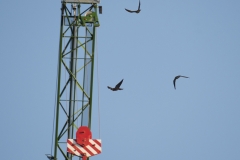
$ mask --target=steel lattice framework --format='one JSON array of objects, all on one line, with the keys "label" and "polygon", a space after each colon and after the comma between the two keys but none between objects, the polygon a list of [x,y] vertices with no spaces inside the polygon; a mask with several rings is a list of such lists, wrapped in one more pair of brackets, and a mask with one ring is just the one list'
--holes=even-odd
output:
[{"label": "steel lattice framework", "polygon": [[91,127],[92,96],[93,90],[93,81],[94,59],[95,38],[96,28],[100,25],[98,19],[97,10],[99,1],[95,0],[62,0],[61,17],[60,38],[59,47],[58,72],[57,93],[56,97],[55,128],[54,159],[64,159],[69,160],[76,159],[80,159],[79,157],[75,157],[66,151],[66,140],[75,137],[76,130],[81,126],[86,126]]}]

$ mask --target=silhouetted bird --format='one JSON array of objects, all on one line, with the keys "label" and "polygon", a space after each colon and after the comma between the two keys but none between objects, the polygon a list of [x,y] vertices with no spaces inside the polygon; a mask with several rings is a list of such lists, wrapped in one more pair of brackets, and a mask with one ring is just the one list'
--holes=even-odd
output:
[{"label": "silhouetted bird", "polygon": [[49,160],[54,160],[54,157],[52,155],[48,154],[46,154],[46,155]]},{"label": "silhouetted bird", "polygon": [[115,91],[120,90],[124,90],[121,88],[120,87],[123,81],[123,79],[113,88],[112,88],[108,86],[107,86],[110,90]]},{"label": "silhouetted bird", "polygon": [[132,11],[133,10],[129,10],[125,8],[125,10],[131,13],[135,13],[133,12],[138,13],[141,11],[140,7],[141,3],[140,5],[140,0],[139,1],[139,3],[138,10]]},{"label": "silhouetted bird", "polygon": [[181,77],[188,78],[190,77],[188,77],[179,75],[175,77],[173,81],[174,86],[175,90],[176,88],[175,84],[177,79]]}]

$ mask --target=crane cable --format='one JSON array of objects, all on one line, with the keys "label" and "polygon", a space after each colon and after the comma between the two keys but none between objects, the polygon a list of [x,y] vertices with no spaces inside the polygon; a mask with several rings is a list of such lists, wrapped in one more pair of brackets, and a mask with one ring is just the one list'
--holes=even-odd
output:
[{"label": "crane cable", "polygon": [[54,114],[53,118],[52,131],[52,135],[51,150],[51,154],[52,156],[53,142],[54,130],[55,124],[54,126],[55,122],[54,124],[55,120],[56,110],[57,96],[58,81],[58,73],[59,69],[58,62],[57,60],[57,67],[56,82],[55,94],[54,109],[53,114]]},{"label": "crane cable", "polygon": [[[51,150],[51,156],[52,154],[53,144],[53,140],[54,132],[55,122],[56,108],[57,104],[56,106],[57,100],[57,96],[58,82],[59,84],[58,79],[59,65],[58,66],[59,60],[58,62],[59,58],[58,57],[57,64],[57,70],[56,81],[55,96],[54,106],[54,110],[53,115],[54,113],[53,120],[52,131],[52,135]],[[65,71],[65,82],[66,80],[66,69]],[[64,40],[64,47],[66,43],[65,42],[65,37]],[[67,94],[66,95],[67,97]]]},{"label": "crane cable", "polygon": [[55,96],[54,109],[53,123],[52,126],[52,136],[51,149],[51,154],[52,156],[53,142],[54,130],[55,124],[54,126],[55,122],[54,124],[55,120],[55,114],[56,116],[55,112],[56,114],[56,103],[57,99],[56,101],[57,93],[56,95],[57,91],[57,79],[58,79],[56,76],[56,85]]},{"label": "crane cable", "polygon": [[99,125],[98,123],[99,131],[99,139],[100,137],[100,97],[99,94],[100,96],[99,92],[101,92],[99,90],[100,86],[99,88],[100,84],[99,75],[98,67],[99,69],[98,62],[98,40],[97,31],[97,27],[96,30],[96,51],[97,65],[97,81],[98,85],[97,83],[98,89],[98,119]]}]

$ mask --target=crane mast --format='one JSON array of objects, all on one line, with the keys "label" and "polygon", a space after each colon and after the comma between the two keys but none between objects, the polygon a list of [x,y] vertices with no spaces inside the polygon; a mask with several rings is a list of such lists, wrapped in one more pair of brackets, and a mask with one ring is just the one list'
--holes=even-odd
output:
[{"label": "crane mast", "polygon": [[54,150],[53,155],[50,157],[55,160],[59,160],[63,159],[68,160],[77,159],[81,159],[81,156],[77,156],[71,153],[67,152],[67,140],[76,138],[75,135],[81,126],[87,126],[90,130],[91,126],[92,100],[93,86],[94,56],[96,27],[100,26],[97,13],[99,0],[62,0],[61,15],[60,38],[59,44],[58,73],[55,118],[55,141],[53,146]]}]

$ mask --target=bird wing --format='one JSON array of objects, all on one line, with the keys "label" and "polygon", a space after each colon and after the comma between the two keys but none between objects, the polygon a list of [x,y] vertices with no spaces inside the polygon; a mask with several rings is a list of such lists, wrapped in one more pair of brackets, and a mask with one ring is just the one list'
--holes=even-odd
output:
[{"label": "bird wing", "polygon": [[131,13],[136,12],[136,11],[129,10],[125,8],[125,10]]},{"label": "bird wing", "polygon": [[140,0],[139,1],[138,11],[139,9],[140,11],[140,7],[141,3],[140,5]]},{"label": "bird wing", "polygon": [[108,89],[112,90],[113,88],[108,86],[107,85]]},{"label": "bird wing", "polygon": [[186,76],[185,76],[181,76],[179,77],[190,78]]},{"label": "bird wing", "polygon": [[176,76],[173,81],[174,88],[176,89],[175,82],[176,84],[176,78],[177,80]]},{"label": "bird wing", "polygon": [[119,88],[121,85],[123,81],[123,78],[115,87],[115,88]]}]

